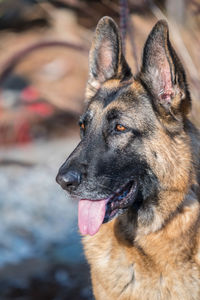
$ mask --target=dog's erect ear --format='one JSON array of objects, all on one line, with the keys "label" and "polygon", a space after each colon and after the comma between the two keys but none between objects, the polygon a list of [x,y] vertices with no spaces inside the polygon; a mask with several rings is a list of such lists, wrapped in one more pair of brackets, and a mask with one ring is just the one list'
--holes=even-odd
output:
[{"label": "dog's erect ear", "polygon": [[162,112],[166,113],[170,113],[174,115],[180,114],[183,115],[187,114],[189,110],[191,105],[191,101],[189,92],[187,88],[186,78],[183,66],[182,65],[169,40],[169,34],[167,22],[163,20],[159,20],[152,30],[147,40],[144,48],[142,69],[141,74],[141,78],[145,81],[146,85],[150,90],[153,96],[155,104],[159,107]]},{"label": "dog's erect ear", "polygon": [[90,51],[89,62],[89,72],[88,89],[94,92],[98,90],[101,86],[101,84],[107,80],[115,78],[122,80],[129,79],[132,75],[129,67],[126,62],[122,52],[122,45],[120,36],[118,28],[116,24],[111,17],[103,17],[98,23],[93,41],[92,47]]}]

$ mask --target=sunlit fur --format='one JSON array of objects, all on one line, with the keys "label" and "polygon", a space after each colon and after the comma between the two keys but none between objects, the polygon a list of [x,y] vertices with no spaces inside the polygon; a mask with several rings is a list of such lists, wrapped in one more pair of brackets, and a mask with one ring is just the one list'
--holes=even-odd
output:
[{"label": "sunlit fur", "polygon": [[[94,293],[96,300],[169,300],[196,300],[200,299],[200,237],[199,176],[200,142],[198,133],[191,123],[186,119],[186,112],[179,122],[173,121],[163,113],[162,107],[156,108],[154,121],[154,134],[149,138],[143,138],[143,146],[140,150],[158,179],[160,187],[157,204],[149,208],[149,213],[145,208],[137,213],[127,213],[108,223],[101,226],[100,231],[93,237],[84,237],[84,245],[86,256],[91,267],[91,273]],[[131,109],[130,105],[131,99],[122,101],[117,99],[108,105],[107,110],[117,107],[120,111],[133,116],[135,124],[142,129],[146,126],[145,121],[149,122],[144,116],[152,113],[148,106],[149,102],[145,104],[145,98],[149,96],[152,86],[148,86],[148,93],[140,80],[146,76],[142,73],[133,79],[128,88],[135,96]],[[124,82],[117,79],[111,79],[100,86],[106,89],[120,89]],[[98,108],[99,114],[97,118],[101,121],[106,109]],[[125,136],[120,143],[122,150],[127,143]],[[94,107],[103,105],[93,103]],[[180,102],[180,96],[174,103]],[[87,102],[91,101],[91,97],[87,97]],[[182,82],[181,89],[186,83]],[[136,109],[135,102],[139,102]],[[160,79],[157,77],[157,86]],[[187,103],[190,107],[190,98]]]},{"label": "sunlit fur", "polygon": [[[200,195],[199,191],[200,175],[200,140],[199,133],[189,120],[188,115],[191,105],[191,100],[183,67],[169,41],[168,27],[165,21],[159,21],[152,30],[145,44],[141,71],[133,77],[121,50],[121,42],[117,27],[112,19],[105,17],[98,24],[90,54],[90,71],[86,94],[85,110],[81,118],[85,124],[80,143],[60,169],[60,173],[64,174],[72,168],[82,173],[82,180],[76,188],[68,188],[69,193],[83,199],[101,199],[107,197],[128,180],[134,180],[138,185],[138,192],[134,203],[111,221],[103,224],[95,235],[83,237],[85,253],[91,269],[91,275],[94,295],[96,300],[200,300]],[[127,129],[119,133],[113,130],[113,120]]]}]

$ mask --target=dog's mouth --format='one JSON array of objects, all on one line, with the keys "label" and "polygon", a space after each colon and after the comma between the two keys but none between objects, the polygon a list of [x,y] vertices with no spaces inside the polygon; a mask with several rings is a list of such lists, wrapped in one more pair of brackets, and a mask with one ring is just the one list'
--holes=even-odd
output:
[{"label": "dog's mouth", "polygon": [[103,223],[105,223],[111,220],[117,215],[123,212],[123,210],[131,206],[133,203],[136,197],[137,188],[137,184],[135,180],[134,182],[130,182],[122,187],[123,188],[118,189],[115,194],[110,197],[107,203],[106,207],[106,211]]},{"label": "dog's mouth", "polygon": [[90,234],[88,235],[93,235],[97,233],[99,229],[102,224],[108,222],[118,215],[122,213],[129,207],[132,205],[136,198],[137,192],[137,181],[132,181],[127,183],[120,188],[113,194],[109,197],[104,199],[96,200],[82,199],[79,201],[78,216],[79,231],[84,235]]}]

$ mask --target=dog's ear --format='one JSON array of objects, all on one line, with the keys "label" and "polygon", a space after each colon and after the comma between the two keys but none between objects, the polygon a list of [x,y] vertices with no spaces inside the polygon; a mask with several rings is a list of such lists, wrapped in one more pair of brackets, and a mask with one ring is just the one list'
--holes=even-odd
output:
[{"label": "dog's ear", "polygon": [[152,30],[145,44],[143,55],[143,62],[141,76],[148,89],[152,92],[154,102],[161,112],[168,115],[170,114],[174,116],[187,114],[191,106],[191,98],[187,87],[185,71],[169,40],[169,32],[167,22],[163,20],[159,20]]},{"label": "dog's ear", "polygon": [[112,79],[118,79],[123,80],[128,79],[132,76],[131,71],[129,67],[126,62],[122,52],[122,45],[120,36],[118,28],[116,24],[112,18],[108,17],[103,17],[99,22],[97,26],[95,34],[90,52],[89,59],[89,71],[88,90],[94,94],[101,86],[101,84],[107,80]]}]

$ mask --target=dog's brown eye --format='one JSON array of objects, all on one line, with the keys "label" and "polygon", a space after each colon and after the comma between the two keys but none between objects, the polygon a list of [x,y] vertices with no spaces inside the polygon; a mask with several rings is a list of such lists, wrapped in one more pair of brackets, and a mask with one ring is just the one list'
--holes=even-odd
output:
[{"label": "dog's brown eye", "polygon": [[121,131],[121,132],[126,130],[126,127],[122,126],[124,125],[118,124],[116,125],[116,129],[117,131]]},{"label": "dog's brown eye", "polygon": [[80,128],[84,130],[85,128],[85,124],[84,123],[80,123]]}]

